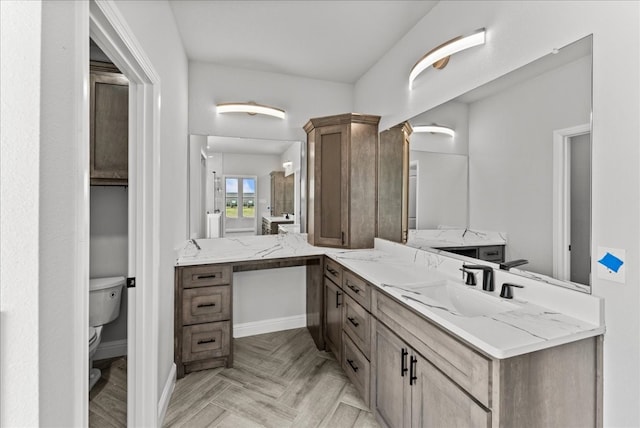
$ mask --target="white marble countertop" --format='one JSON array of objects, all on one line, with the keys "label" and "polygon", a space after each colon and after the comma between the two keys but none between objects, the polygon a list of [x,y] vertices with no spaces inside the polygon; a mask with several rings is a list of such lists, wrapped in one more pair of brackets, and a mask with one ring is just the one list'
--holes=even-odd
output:
[{"label": "white marble countertop", "polygon": [[[531,279],[518,277],[508,272],[495,270],[496,292],[484,292],[480,286],[468,287],[463,285],[459,269],[462,262],[454,258],[377,239],[375,249],[363,250],[343,250],[315,247],[308,244],[306,234],[286,233],[288,234],[198,240],[201,251],[188,241],[178,252],[176,266],[272,259],[300,256],[327,255],[380,289],[404,303],[454,335],[462,339],[490,357],[501,359],[523,354],[602,334],[605,330],[602,299]],[[437,304],[408,290],[419,284],[430,284],[443,281],[465,288],[464,293],[476,293],[479,299],[489,299],[499,305],[512,305],[506,310],[488,315],[464,316],[447,304]],[[498,297],[500,286],[505,280],[526,286],[515,291],[516,298],[506,302]]]},{"label": "white marble countertop", "polygon": [[263,216],[263,219],[265,219],[270,222],[278,222],[278,223],[282,222],[286,222],[293,223],[294,221],[293,215],[288,218],[284,216]]},{"label": "white marble countertop", "polygon": [[495,245],[506,245],[506,233],[501,232],[466,229],[431,229],[409,230],[407,245],[417,248],[443,248],[484,246]]}]

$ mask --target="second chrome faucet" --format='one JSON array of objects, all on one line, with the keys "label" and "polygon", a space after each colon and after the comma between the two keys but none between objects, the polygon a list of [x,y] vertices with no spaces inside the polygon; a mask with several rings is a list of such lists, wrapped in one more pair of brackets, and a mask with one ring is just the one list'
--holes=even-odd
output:
[{"label": "second chrome faucet", "polygon": [[488,291],[494,291],[494,283],[493,268],[483,265],[464,265],[463,263],[462,269],[463,271],[470,270],[483,270],[483,280],[482,284],[483,290]]}]

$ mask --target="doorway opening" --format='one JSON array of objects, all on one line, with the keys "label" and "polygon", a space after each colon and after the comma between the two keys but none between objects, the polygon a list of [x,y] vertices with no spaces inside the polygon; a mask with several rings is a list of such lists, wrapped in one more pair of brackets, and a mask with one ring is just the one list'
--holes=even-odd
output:
[{"label": "doorway opening", "polygon": [[553,276],[559,279],[587,285],[591,284],[591,175],[592,149],[590,125],[587,124],[554,131],[553,138],[554,144],[553,215]]}]

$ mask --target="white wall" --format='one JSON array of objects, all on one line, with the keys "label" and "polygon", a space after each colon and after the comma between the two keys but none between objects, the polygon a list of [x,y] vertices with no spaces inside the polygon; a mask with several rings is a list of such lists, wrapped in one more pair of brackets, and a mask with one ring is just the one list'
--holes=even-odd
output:
[{"label": "white wall", "polygon": [[[604,353],[604,426],[640,426],[640,310],[640,270],[638,266],[640,251],[640,176],[638,171],[640,128],[639,83],[640,67],[639,2],[493,2],[461,1],[439,3],[355,85],[355,109],[383,116],[380,128],[385,129],[547,54],[554,48],[564,46],[589,34],[594,33],[593,64],[593,248],[600,246],[626,249],[627,269],[626,284],[620,285],[595,277],[593,281],[593,294],[604,297],[607,329]],[[426,51],[455,36],[467,33],[479,27],[487,27],[487,45],[455,55],[443,71],[428,70],[417,79],[413,91],[408,90],[408,70]]]},{"label": "white wall", "polygon": [[[302,127],[310,118],[349,112],[353,111],[353,85],[303,78],[280,74],[247,70],[191,61],[189,65],[189,132],[193,134],[261,138],[277,140],[289,140],[306,141],[306,135]],[[281,108],[288,112],[284,120],[259,115],[251,116],[244,114],[217,114],[214,107],[218,102],[251,101]]]},{"label": "white wall", "polygon": [[39,191],[41,92],[41,37],[42,1],[28,2],[0,2],[0,127],[0,258],[2,265],[0,272],[0,371],[0,426],[37,426],[40,420],[39,355],[39,310],[40,304],[39,243],[40,239],[39,222]]},{"label": "white wall", "polygon": [[507,233],[506,259],[528,259],[528,270],[552,276],[553,272],[553,213],[551,209],[553,197],[553,131],[589,123],[591,107],[591,57],[585,57],[485,99],[471,104],[469,110],[469,145],[470,226],[477,229],[502,231]]},{"label": "white wall", "polygon": [[[90,186],[90,278],[121,276],[127,277],[128,271],[128,187],[122,186]],[[127,336],[127,293],[123,292],[119,317],[114,321],[104,326],[102,332],[101,346],[104,346],[107,342],[125,340]]]},{"label": "white wall", "polygon": [[158,399],[173,366],[173,331],[174,249],[187,238],[187,157],[188,125],[187,121],[188,107],[188,63],[170,6],[166,1],[123,1],[116,4],[160,77],[161,100],[160,135],[160,181],[157,185],[160,192],[160,207],[159,218],[161,234],[157,238],[160,255],[158,262],[160,282],[157,284],[159,297],[158,320],[159,341],[158,346]]},{"label": "white wall", "polygon": [[441,225],[465,228],[468,224],[467,214],[468,174],[467,155],[424,152],[411,150],[410,155],[410,161],[417,164],[416,193],[416,229],[435,229]]},{"label": "white wall", "polygon": [[467,155],[469,148],[469,140],[468,105],[465,103],[452,101],[413,117],[410,122],[412,126],[421,125],[428,125],[435,124],[449,127],[455,130],[455,137],[442,134],[412,132],[410,139],[410,144],[411,150]]}]

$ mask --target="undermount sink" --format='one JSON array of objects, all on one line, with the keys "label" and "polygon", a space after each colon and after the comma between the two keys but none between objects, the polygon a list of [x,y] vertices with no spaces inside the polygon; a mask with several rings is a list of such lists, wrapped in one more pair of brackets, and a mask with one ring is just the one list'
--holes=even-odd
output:
[{"label": "undermount sink", "polygon": [[439,308],[464,317],[473,317],[493,315],[500,313],[518,309],[519,305],[499,299],[496,297],[489,296],[477,290],[467,288],[467,286],[459,284],[449,280],[443,280],[414,287],[405,287],[406,291],[411,291],[410,293],[404,292],[403,296],[410,300],[417,301],[429,307]]}]

